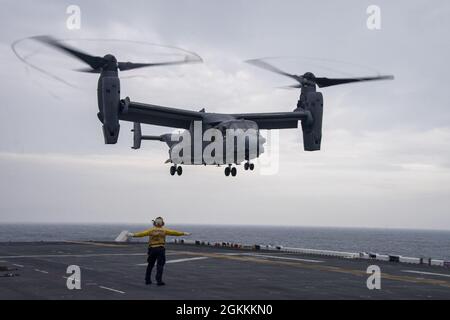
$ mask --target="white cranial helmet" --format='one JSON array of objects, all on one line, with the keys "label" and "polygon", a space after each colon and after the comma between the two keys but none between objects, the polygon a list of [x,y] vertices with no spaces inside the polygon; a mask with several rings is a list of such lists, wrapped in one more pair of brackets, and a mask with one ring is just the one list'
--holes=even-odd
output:
[{"label": "white cranial helmet", "polygon": [[164,226],[164,221],[162,217],[157,217],[157,218],[153,220],[153,222],[154,226],[158,226],[160,227]]}]

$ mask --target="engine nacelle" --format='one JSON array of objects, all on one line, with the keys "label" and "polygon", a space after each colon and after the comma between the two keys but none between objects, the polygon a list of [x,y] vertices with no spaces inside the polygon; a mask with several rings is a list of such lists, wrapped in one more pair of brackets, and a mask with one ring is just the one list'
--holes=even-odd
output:
[{"label": "engine nacelle", "polygon": [[120,102],[120,81],[118,77],[110,76],[112,77],[107,76],[100,78],[101,102],[101,112],[103,116],[103,132],[105,144],[116,144],[119,136],[120,126],[119,122]]},{"label": "engine nacelle", "polygon": [[310,112],[311,118],[303,121],[302,120],[303,142],[305,151],[317,151],[321,149],[322,130],[323,108],[323,95],[319,92],[307,92],[302,94],[298,106],[300,108]]}]

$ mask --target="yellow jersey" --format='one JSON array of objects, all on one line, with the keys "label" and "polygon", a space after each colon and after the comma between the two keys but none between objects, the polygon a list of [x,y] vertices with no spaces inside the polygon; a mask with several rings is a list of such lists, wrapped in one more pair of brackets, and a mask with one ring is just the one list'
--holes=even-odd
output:
[{"label": "yellow jersey", "polygon": [[134,237],[139,237],[137,238],[149,236],[149,247],[164,247],[165,245],[166,240],[166,236],[182,236],[186,234],[183,232],[168,229],[161,227],[154,227],[145,231],[133,234]]}]

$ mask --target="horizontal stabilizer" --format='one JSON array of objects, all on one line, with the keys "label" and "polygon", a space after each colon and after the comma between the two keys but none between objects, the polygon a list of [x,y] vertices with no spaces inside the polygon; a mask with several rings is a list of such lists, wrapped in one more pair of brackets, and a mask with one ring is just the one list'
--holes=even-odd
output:
[{"label": "horizontal stabilizer", "polygon": [[162,136],[154,136],[142,135],[141,124],[136,122],[134,122],[132,132],[134,133],[133,140],[133,145],[132,149],[140,149],[142,140],[159,141],[164,141]]}]

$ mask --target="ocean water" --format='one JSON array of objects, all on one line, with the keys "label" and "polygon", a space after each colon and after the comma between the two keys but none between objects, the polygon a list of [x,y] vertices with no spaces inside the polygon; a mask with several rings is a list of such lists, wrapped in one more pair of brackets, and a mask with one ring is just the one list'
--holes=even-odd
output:
[{"label": "ocean water", "polygon": [[[173,225],[169,225],[170,228],[193,233],[190,239],[195,240],[214,242],[228,242],[248,244],[266,244],[318,249],[357,252],[363,251],[419,257],[430,257],[450,260],[450,231],[395,229],[334,228],[314,227],[281,227],[257,226]],[[148,225],[110,224],[0,224],[0,241],[47,241],[70,240],[83,240],[112,241],[123,230],[128,230],[134,232],[144,230],[149,227]]]}]

